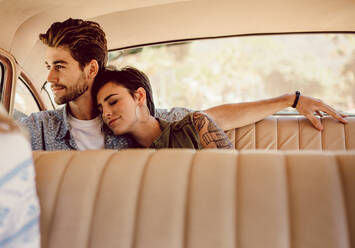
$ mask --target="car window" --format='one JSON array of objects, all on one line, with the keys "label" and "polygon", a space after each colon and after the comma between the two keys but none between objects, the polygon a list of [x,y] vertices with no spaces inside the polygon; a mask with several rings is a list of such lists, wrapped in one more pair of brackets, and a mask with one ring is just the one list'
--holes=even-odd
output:
[{"label": "car window", "polygon": [[54,97],[54,95],[51,89],[51,84],[46,81],[43,85],[41,91],[43,99],[45,99],[47,104],[47,108],[50,109],[57,109],[59,107],[63,106],[64,104],[63,105],[59,105],[55,102]]},{"label": "car window", "polygon": [[[156,106],[166,108],[177,106],[189,107],[195,109],[203,109],[223,103],[227,103],[257,100],[294,92],[298,89],[302,94],[319,98],[336,108],[355,115],[355,34],[328,33],[326,34],[300,34],[278,35],[246,36],[199,40],[170,44],[166,44],[114,51],[109,52],[109,64],[121,67],[129,65],[136,67],[148,75],[152,84]],[[290,108],[285,111],[295,111]]]},{"label": "car window", "polygon": [[39,103],[36,100],[33,93],[32,93],[30,89],[21,78],[18,78],[16,88],[15,98],[14,111],[14,118],[17,119],[30,115],[31,113],[40,111]]}]

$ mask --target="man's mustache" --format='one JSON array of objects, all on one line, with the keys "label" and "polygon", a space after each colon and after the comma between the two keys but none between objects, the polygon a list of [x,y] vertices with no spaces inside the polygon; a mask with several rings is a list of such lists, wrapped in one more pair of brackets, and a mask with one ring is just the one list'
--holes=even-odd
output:
[{"label": "man's mustache", "polygon": [[50,86],[53,91],[53,88],[66,88],[66,86],[61,84],[52,84],[51,82],[51,86]]}]

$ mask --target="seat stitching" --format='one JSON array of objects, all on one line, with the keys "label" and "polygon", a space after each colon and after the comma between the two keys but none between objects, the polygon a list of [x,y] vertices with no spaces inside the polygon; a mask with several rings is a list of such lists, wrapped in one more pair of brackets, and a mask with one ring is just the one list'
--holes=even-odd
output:
[{"label": "seat stitching", "polygon": [[108,165],[113,158],[115,153],[112,153],[107,159],[103,167],[96,187],[96,191],[94,199],[92,211],[90,219],[89,229],[87,243],[86,247],[91,247],[92,237],[93,227],[94,215],[95,215],[98,202],[99,195],[101,191],[103,179],[108,166]]},{"label": "seat stitching", "polygon": [[324,140],[325,140],[323,136],[325,135],[324,132],[325,134],[325,130],[324,125],[325,123],[322,118],[319,118],[319,120],[321,123],[321,124],[323,127],[324,128],[322,132],[321,130],[321,136],[320,134],[321,142],[322,151],[327,150],[326,146],[325,148],[325,144]]},{"label": "seat stitching", "polygon": [[32,155],[33,160],[34,164],[35,164],[39,163],[37,162],[40,161],[41,157],[42,159],[45,154],[40,153],[42,154],[38,155],[37,156],[35,160],[33,154]]},{"label": "seat stitching", "polygon": [[255,123],[253,124],[254,132],[254,150],[259,148],[258,145],[258,127],[257,123]]},{"label": "seat stitching", "polygon": [[336,163],[336,169],[337,175],[339,179],[341,193],[343,210],[344,214],[344,219],[346,223],[346,234],[348,247],[353,247],[351,243],[352,243],[352,241],[350,237],[350,232],[351,228],[350,224],[349,211],[347,205],[347,200],[345,187],[344,178],[344,173],[341,164],[340,159],[338,155],[334,155]]},{"label": "seat stitching", "polygon": [[48,237],[46,247],[49,247],[49,242],[52,230],[53,220],[54,217],[57,210],[58,203],[59,199],[59,192],[62,187],[65,175],[69,167],[75,156],[75,153],[73,153],[71,157],[68,161],[63,171],[60,179],[58,185],[55,195],[55,198],[53,208],[54,208],[51,217],[50,215],[49,225],[48,229],[47,236]]},{"label": "seat stitching", "polygon": [[151,153],[145,164],[141,175],[139,188],[138,191],[136,203],[135,212],[135,217],[133,229],[133,237],[132,246],[130,247],[135,248],[137,245],[137,235],[138,224],[140,216],[140,209],[143,191],[143,189],[144,183],[148,168],[149,163],[156,152],[155,150],[153,153]]},{"label": "seat stitching", "polygon": [[[251,135],[254,130],[254,139],[255,137],[255,124],[251,124],[253,125],[245,132],[240,136],[237,136],[241,133],[240,130],[234,129],[236,130],[235,137],[235,143],[236,143],[235,147],[236,149],[239,148],[240,144],[240,141],[244,141],[246,140],[250,142],[247,142],[247,146],[249,143],[252,147],[253,145],[251,139],[250,139],[246,136]],[[255,150],[255,146],[254,144],[254,148]],[[238,129],[240,129],[239,127]],[[242,148],[243,150],[243,147]],[[245,147],[244,148],[245,150]]]},{"label": "seat stitching", "polygon": [[287,154],[282,155],[284,156],[284,172],[285,178],[284,176],[285,182],[285,186],[286,200],[285,204],[287,205],[287,220],[288,234],[289,248],[291,248],[293,247],[293,243],[292,236],[293,238],[292,231],[293,233],[292,222],[292,217],[291,210],[292,212],[291,188],[291,183],[289,159],[289,154],[285,153]]},{"label": "seat stitching", "polygon": [[236,156],[237,156],[236,161],[236,172],[237,174],[235,178],[236,178],[235,187],[236,187],[235,194],[236,194],[235,199],[235,208],[236,206],[235,213],[235,247],[241,247],[240,234],[239,230],[240,224],[239,220],[240,214],[240,205],[241,199],[240,192],[241,182],[240,184],[241,176],[241,154],[239,151]]},{"label": "seat stitching", "polygon": [[278,151],[280,147],[279,143],[280,141],[280,137],[279,136],[280,134],[279,131],[280,133],[279,129],[280,131],[279,126],[279,119],[280,118],[276,117],[276,148]]},{"label": "seat stitching", "polygon": [[298,147],[299,149],[297,150],[301,150],[301,134],[300,121],[298,117],[297,116],[298,131]]},{"label": "seat stitching", "polygon": [[189,221],[190,213],[189,209],[191,196],[192,195],[191,188],[193,176],[193,170],[195,163],[197,153],[195,151],[194,155],[190,162],[190,166],[188,174],[188,179],[186,187],[185,208],[184,228],[183,233],[183,247],[186,248],[188,247],[188,237],[189,239],[188,233]]},{"label": "seat stitching", "polygon": [[342,124],[344,133],[344,138],[345,146],[344,144],[345,150],[348,150],[349,148],[348,140],[348,136],[349,134],[347,132],[346,124]]}]

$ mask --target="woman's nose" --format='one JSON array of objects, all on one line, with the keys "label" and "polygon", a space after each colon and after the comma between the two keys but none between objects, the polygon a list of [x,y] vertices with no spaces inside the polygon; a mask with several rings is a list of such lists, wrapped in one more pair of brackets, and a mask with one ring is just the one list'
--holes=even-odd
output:
[{"label": "woman's nose", "polygon": [[110,119],[112,115],[111,111],[107,110],[104,110],[103,113],[103,118],[109,119],[109,117]]}]

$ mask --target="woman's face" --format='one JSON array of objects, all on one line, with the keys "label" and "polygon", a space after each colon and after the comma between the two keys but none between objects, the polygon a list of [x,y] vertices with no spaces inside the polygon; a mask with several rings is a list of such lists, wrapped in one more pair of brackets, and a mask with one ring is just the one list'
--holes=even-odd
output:
[{"label": "woman's face", "polygon": [[138,104],[138,100],[134,99],[127,88],[124,87],[113,82],[109,82],[102,87],[99,91],[97,97],[98,108],[102,115],[102,118],[105,124],[113,131],[115,135],[119,135],[127,133],[131,131],[134,126],[137,122],[136,112],[136,108]]}]

